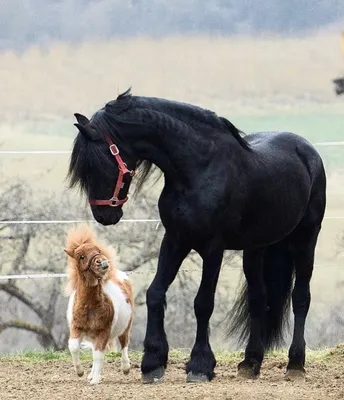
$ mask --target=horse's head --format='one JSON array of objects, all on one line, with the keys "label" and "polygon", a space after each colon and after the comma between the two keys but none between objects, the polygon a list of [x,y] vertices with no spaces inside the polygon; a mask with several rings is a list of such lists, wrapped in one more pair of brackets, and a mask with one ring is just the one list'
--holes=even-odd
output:
[{"label": "horse's head", "polygon": [[102,116],[100,111],[90,120],[86,117],[80,114],[75,114],[78,123],[76,123],[79,133],[75,140],[70,163],[69,170],[70,186],[79,185],[88,197],[89,202],[94,217],[96,221],[104,225],[112,225],[118,223],[123,215],[122,206],[127,200],[128,192],[136,166],[137,161],[130,151],[122,145],[111,138],[109,129]]},{"label": "horse's head", "polygon": [[106,256],[101,253],[99,248],[91,243],[86,243],[79,246],[72,251],[68,249],[63,249],[67,254],[75,260],[75,264],[78,268],[79,272],[85,279],[89,281],[100,280],[106,279],[109,269],[110,265],[109,261]]},{"label": "horse's head", "polygon": [[80,276],[90,284],[92,285],[97,284],[98,280],[106,279],[110,271],[109,250],[105,247],[98,243],[94,232],[88,225],[81,225],[76,227],[71,228],[68,232],[65,248],[64,250],[71,259],[72,270]]}]

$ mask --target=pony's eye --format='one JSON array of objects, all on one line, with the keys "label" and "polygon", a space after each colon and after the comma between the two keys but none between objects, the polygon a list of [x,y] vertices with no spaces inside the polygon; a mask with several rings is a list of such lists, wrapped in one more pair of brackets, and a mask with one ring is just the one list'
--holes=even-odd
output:
[{"label": "pony's eye", "polygon": [[82,260],[86,257],[83,255],[82,255],[80,256],[80,260]]}]

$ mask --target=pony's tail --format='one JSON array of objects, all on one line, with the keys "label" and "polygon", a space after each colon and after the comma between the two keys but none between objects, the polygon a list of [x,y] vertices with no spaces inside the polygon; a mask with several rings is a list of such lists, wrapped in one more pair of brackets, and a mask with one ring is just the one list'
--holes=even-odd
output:
[{"label": "pony's tail", "polygon": [[[284,343],[283,336],[284,329],[288,326],[290,305],[294,274],[294,264],[292,255],[287,243],[283,242],[279,242],[268,247],[264,259],[264,280],[267,299],[267,310],[264,323],[262,335],[263,343],[266,350],[278,347]],[[229,320],[228,336],[237,335],[241,345],[247,342],[249,336],[250,326],[250,318],[248,304],[247,282],[245,281],[235,302]]]}]

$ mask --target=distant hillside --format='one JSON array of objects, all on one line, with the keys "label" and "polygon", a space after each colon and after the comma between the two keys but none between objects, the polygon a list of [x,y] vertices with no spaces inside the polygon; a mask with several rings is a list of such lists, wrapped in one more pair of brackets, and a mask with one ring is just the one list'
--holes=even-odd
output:
[{"label": "distant hillside", "polygon": [[161,36],[175,34],[242,34],[275,33],[287,35],[293,35],[324,27],[339,21],[344,21],[344,9],[343,0],[276,0],[272,1],[260,0],[244,0],[240,2],[236,0],[167,0],[48,0],[24,0],[20,1],[0,0],[0,49],[14,49],[21,50],[34,43],[49,44],[53,39],[71,42],[78,42],[92,38],[105,39],[121,36]]}]

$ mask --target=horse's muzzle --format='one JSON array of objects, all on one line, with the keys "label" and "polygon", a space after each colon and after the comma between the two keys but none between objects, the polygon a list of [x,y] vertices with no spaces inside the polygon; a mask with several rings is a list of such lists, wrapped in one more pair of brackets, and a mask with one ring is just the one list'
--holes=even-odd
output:
[{"label": "horse's muzzle", "polygon": [[101,268],[103,272],[104,270],[104,272],[108,270],[109,266],[109,262],[106,260],[102,260],[101,263]]}]

